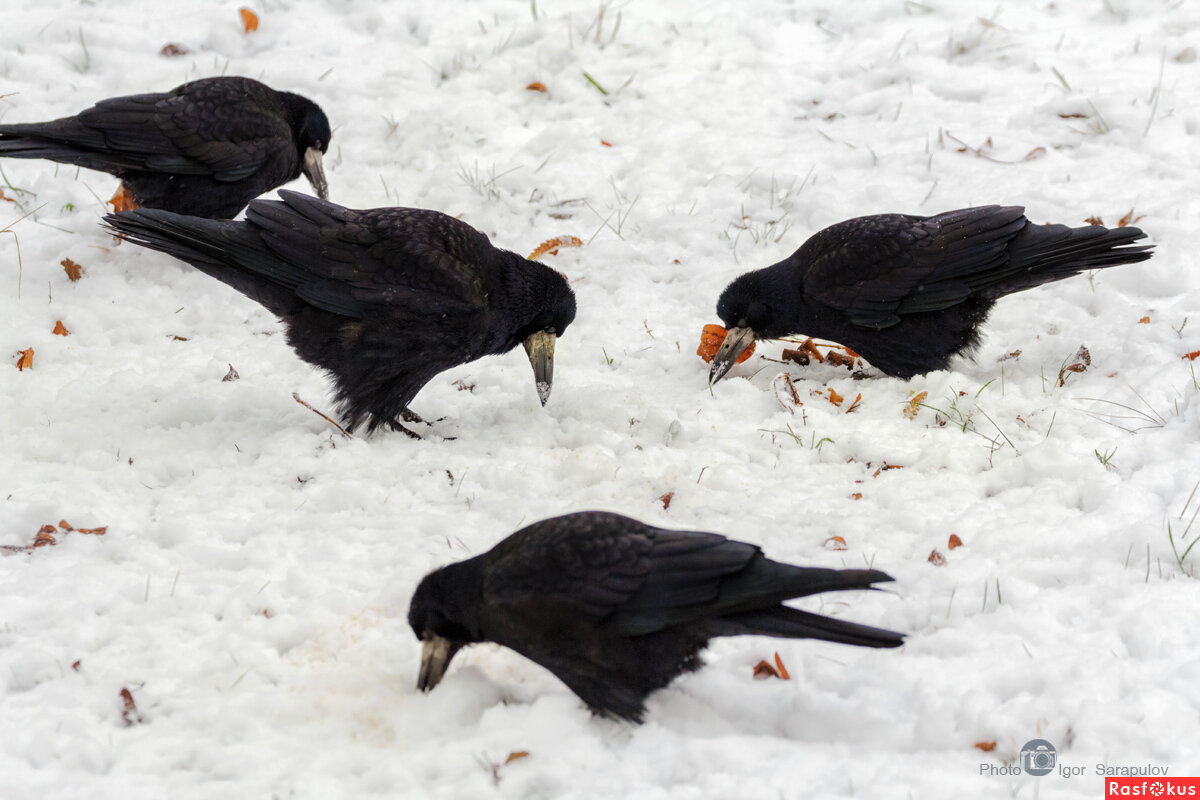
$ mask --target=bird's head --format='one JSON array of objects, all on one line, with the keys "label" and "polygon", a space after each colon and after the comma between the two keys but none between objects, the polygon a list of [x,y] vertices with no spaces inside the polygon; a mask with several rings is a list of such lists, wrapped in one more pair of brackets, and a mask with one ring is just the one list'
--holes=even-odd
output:
[{"label": "bird's head", "polygon": [[757,339],[771,338],[787,334],[776,332],[778,312],[771,304],[770,298],[760,289],[757,273],[752,272],[740,276],[728,285],[718,299],[716,311],[727,331],[726,337],[713,360],[710,372],[710,386],[725,376],[745,350]]},{"label": "bird's head", "polygon": [[422,580],[412,598],[408,616],[410,627],[423,646],[417,688],[424,693],[432,690],[442,679],[453,657],[463,646],[483,641],[483,637],[476,628],[469,599],[466,595],[475,588],[474,583],[461,573],[460,564],[443,568],[429,574]]},{"label": "bird's head", "polygon": [[310,182],[320,199],[328,201],[328,185],[323,168],[323,155],[328,149],[331,137],[331,128],[327,117],[321,108],[309,99],[297,94],[280,92],[284,103],[287,106],[292,130],[296,145],[301,157],[301,171]]},{"label": "bird's head", "polygon": [[517,331],[516,337],[524,347],[532,367],[540,403],[544,406],[550,395],[553,377],[553,360],[556,340],[574,320],[576,312],[575,296],[562,274],[542,267],[546,272],[544,296],[537,302],[532,318]]}]

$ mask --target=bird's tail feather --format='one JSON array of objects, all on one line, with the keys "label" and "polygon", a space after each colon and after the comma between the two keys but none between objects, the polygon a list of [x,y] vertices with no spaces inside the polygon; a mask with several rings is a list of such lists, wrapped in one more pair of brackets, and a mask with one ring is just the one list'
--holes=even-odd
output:
[{"label": "bird's tail feather", "polygon": [[101,133],[83,125],[74,117],[50,122],[4,125],[0,127],[0,157],[43,159],[113,173],[123,169],[137,168],[138,164],[136,160],[108,147]]},{"label": "bird's tail feather", "polygon": [[747,634],[771,636],[781,638],[808,638],[858,646],[885,648],[897,647],[903,644],[903,634],[804,611],[781,605],[767,610],[747,612],[715,620],[722,627],[713,635],[742,635]]},{"label": "bird's tail feather", "polygon": [[277,315],[292,313],[299,302],[292,290],[295,284],[292,270],[269,251],[254,228],[243,222],[192,217],[156,209],[140,209],[105,216],[105,221],[113,232],[126,236],[136,244],[165,253],[188,263],[263,305]]},{"label": "bird's tail feather", "polygon": [[1013,242],[1010,250],[1011,268],[1009,277],[984,291],[985,296],[997,297],[1073,276],[1083,271],[1145,261],[1151,257],[1152,245],[1132,245],[1136,241],[1145,238],[1146,234],[1138,228],[1128,227],[1109,229],[1099,226],[1072,228],[1062,225],[1031,226],[1026,227]]}]

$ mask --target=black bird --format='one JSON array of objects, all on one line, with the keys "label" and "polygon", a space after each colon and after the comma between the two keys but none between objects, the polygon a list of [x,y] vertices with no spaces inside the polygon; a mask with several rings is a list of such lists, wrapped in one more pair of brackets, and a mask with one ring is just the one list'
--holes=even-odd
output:
[{"label": "black bird", "polygon": [[384,424],[412,435],[397,419],[420,420],[406,408],[416,393],[437,374],[453,366],[524,345],[532,365],[540,400],[544,406],[551,389],[555,340],[575,318],[575,296],[562,275],[547,267],[491,245],[488,237],[463,222],[434,211],[405,208],[352,210],[296,192],[280,191],[281,201],[257,200],[250,203],[245,221],[210,220],[145,209],[106,216],[110,227],[137,244],[167,253],[187,262],[266,307],[285,322],[288,342],[301,358],[332,373],[342,414],[350,430],[367,420],[369,432]]},{"label": "black bird", "polygon": [[516,532],[482,555],[433,571],[422,580],[411,601],[408,623],[424,645],[417,689],[428,692],[440,682],[453,656],[465,645],[488,641],[507,646],[551,671],[596,712],[640,722],[647,694],[702,666],[700,652],[712,637],[751,634],[788,638],[811,638],[867,647],[898,647],[903,635],[786,607],[783,600],[835,590],[866,588],[892,578],[877,570],[835,570],[794,566],[766,559],[758,547],[711,533],[658,529],[620,515],[594,511],[570,514],[538,522]]},{"label": "black bird", "polygon": [[331,133],[327,117],[317,105],[301,95],[277,91],[255,80],[242,77],[217,77],[188,82],[166,93],[143,94],[106,99],[75,116],[42,123],[0,125],[0,156],[45,159],[114,174],[138,206],[210,218],[233,218],[253,199],[299,176],[303,172],[323,200],[328,197],[321,157],[328,147]]},{"label": "black bird", "polygon": [[724,289],[717,303],[717,312],[729,331],[711,366],[710,385],[724,376],[752,341],[801,334],[830,340],[851,348],[888,376],[906,378],[947,367],[952,355],[973,350],[980,340],[977,329],[999,297],[1091,270],[1150,259],[1152,246],[1127,246],[1146,235],[1134,227],[1114,228],[1032,224],[1018,207],[985,206],[947,212],[929,217],[895,214],[860,217],[831,226],[815,234],[788,258],[772,266],[740,275]]}]

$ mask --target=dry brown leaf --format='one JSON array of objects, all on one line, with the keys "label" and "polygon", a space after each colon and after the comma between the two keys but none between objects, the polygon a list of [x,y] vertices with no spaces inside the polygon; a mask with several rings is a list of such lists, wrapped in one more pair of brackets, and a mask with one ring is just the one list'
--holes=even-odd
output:
[{"label": "dry brown leaf", "polygon": [[106,534],[107,530],[107,525],[95,528],[84,528],[72,529],[76,532],[81,534],[100,535]]},{"label": "dry brown leaf", "polygon": [[662,504],[664,509],[665,510],[669,509],[671,503],[673,499],[675,493],[673,491],[669,491],[662,495],[658,498]]},{"label": "dry brown leaf", "polygon": [[607,141],[602,139],[600,142],[602,146],[608,147],[612,147],[611,143]]},{"label": "dry brown leaf", "polygon": [[957,548],[963,545],[963,542],[960,537],[956,534],[951,534],[949,538],[948,545],[948,549],[952,550]]},{"label": "dry brown leaf", "polygon": [[549,91],[543,83],[539,81],[536,81],[529,84],[525,87],[527,90],[545,93]]},{"label": "dry brown leaf", "polygon": [[567,235],[553,238],[546,241],[539,245],[528,257],[531,260],[536,260],[545,254],[557,255],[559,248],[570,247],[581,247],[583,243],[581,239],[572,235]]},{"label": "dry brown leaf", "polygon": [[860,404],[862,397],[861,393],[858,393],[855,399],[846,410],[847,415],[848,414],[856,410]]},{"label": "dry brown leaf", "polygon": [[[825,539],[824,545],[826,549],[838,551],[843,551],[847,549],[847,544],[844,538],[838,534]],[[861,498],[861,494],[858,495],[855,499]]]},{"label": "dry brown leaf", "polygon": [[63,324],[61,320],[57,320],[52,331],[53,334],[63,336],[67,336],[71,333]]},{"label": "dry brown leaf", "polygon": [[903,412],[904,416],[911,420],[915,419],[918,413],[918,409],[923,400],[928,396],[928,391],[923,391],[913,396],[903,407]]},{"label": "dry brown leaf", "polygon": [[222,379],[222,382],[229,382],[239,380],[240,376],[236,369],[229,363],[229,370]]},{"label": "dry brown leaf", "polygon": [[1090,216],[1084,220],[1084,221],[1090,225],[1095,226],[1103,226],[1104,223],[1101,217],[1097,216]]},{"label": "dry brown leaf", "polygon": [[1181,359],[1191,360],[1193,361],[1200,357],[1200,349],[1183,355]]},{"label": "dry brown leaf", "polygon": [[79,281],[85,272],[79,264],[68,258],[64,258],[61,263],[68,278],[72,282]]},{"label": "dry brown leaf", "polygon": [[257,15],[248,8],[243,7],[238,10],[243,23],[245,33],[249,33],[257,30],[259,26],[259,19]]},{"label": "dry brown leaf", "polygon": [[122,687],[119,693],[123,703],[122,717],[126,725],[129,726],[143,722],[142,718],[138,711],[130,690],[126,687]]},{"label": "dry brown leaf", "polygon": [[862,499],[863,496],[861,492],[855,492],[850,495],[851,499],[858,500]]},{"label": "dry brown leaf", "polygon": [[1022,160],[1025,161],[1030,161],[1041,157],[1046,154],[1046,148],[1042,146],[1039,146],[1034,148],[1025,155]]},{"label": "dry brown leaf", "polygon": [[1139,319],[1138,324],[1148,324],[1152,321],[1148,315]]},{"label": "dry brown leaf", "polygon": [[175,57],[185,55],[191,52],[187,47],[174,43],[167,43],[160,51],[160,55],[166,57]]},{"label": "dry brown leaf", "polygon": [[27,368],[32,369],[34,356],[34,349],[31,347],[17,352],[18,358],[16,365],[19,371],[23,371]]},{"label": "dry brown leaf", "polygon": [[845,398],[840,395],[832,388],[828,388],[829,396],[829,402],[836,406],[840,407]]},{"label": "dry brown leaf", "polygon": [[938,550],[934,549],[931,552],[927,560],[932,564],[936,566],[942,566],[946,564],[946,558]]},{"label": "dry brown leaf", "polygon": [[1065,382],[1068,372],[1081,373],[1085,371],[1092,364],[1091,360],[1090,353],[1085,346],[1081,346],[1074,357],[1074,361],[1060,369],[1058,378],[1060,387],[1065,385]]},{"label": "dry brown leaf", "polygon": [[529,757],[530,752],[521,750],[523,751],[513,751],[505,758],[504,764],[507,764],[517,760]]},{"label": "dry brown leaf", "polygon": [[981,741],[974,744],[975,748],[984,752],[992,752],[996,747],[996,741]]}]

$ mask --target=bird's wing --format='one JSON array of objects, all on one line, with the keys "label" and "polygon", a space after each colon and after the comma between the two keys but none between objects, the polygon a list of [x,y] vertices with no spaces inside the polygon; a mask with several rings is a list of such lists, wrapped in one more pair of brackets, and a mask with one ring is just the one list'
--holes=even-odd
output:
[{"label": "bird's wing", "polygon": [[793,257],[808,265],[803,278],[804,296],[842,312],[851,323],[869,328],[885,328],[900,322],[900,315],[943,310],[965,300],[977,286],[991,282],[986,276],[1007,263],[1007,243],[1027,224],[1020,207],[985,206],[954,211],[927,218],[895,214],[859,217],[827,228],[809,239]]},{"label": "bird's wing", "polygon": [[277,257],[257,268],[264,277],[289,288],[311,305],[340,315],[358,318],[393,317],[402,310],[406,319],[424,324],[466,318],[476,319],[482,327],[488,303],[480,275],[480,264],[488,259],[493,249],[485,236],[460,221],[437,212],[398,208],[351,210],[296,192],[280,191],[281,201],[252,201],[247,212],[247,221],[258,228],[266,248]]},{"label": "bird's wing", "polygon": [[170,93],[143,94],[102,100],[77,116],[84,147],[105,150],[113,162],[134,169],[188,175],[210,175],[220,181],[237,181],[252,175],[268,163],[294,152],[293,136],[284,111],[269,88],[253,81],[224,79],[189,83]]},{"label": "bird's wing", "polygon": [[710,533],[656,529],[620,515],[588,511],[541,522],[511,536],[489,568],[484,597],[498,606],[535,604],[556,616],[568,608],[575,616],[588,618],[622,635],[648,634],[669,624],[724,613],[720,599],[723,580],[743,570],[759,553],[759,548]]}]

